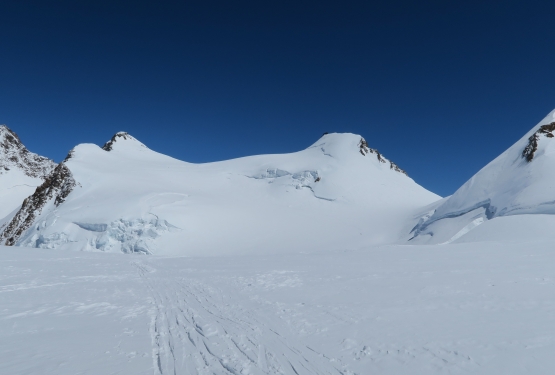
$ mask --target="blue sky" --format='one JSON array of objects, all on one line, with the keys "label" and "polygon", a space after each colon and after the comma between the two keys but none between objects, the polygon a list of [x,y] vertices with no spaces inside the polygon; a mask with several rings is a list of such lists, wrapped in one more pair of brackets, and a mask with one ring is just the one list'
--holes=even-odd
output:
[{"label": "blue sky", "polygon": [[60,161],[75,144],[87,142],[102,144],[118,131],[128,131],[152,149],[189,162],[207,162],[255,154],[292,152],[308,147],[325,132],[350,132],[362,134],[369,143],[406,170],[419,184],[441,195],[448,195],[492,159],[507,148],[555,107],[555,32],[552,19],[555,7],[552,2],[514,1],[377,1],[367,2],[287,1],[198,1],[194,2],[92,1],[26,1],[0,2],[0,120],[17,132],[30,150]]}]

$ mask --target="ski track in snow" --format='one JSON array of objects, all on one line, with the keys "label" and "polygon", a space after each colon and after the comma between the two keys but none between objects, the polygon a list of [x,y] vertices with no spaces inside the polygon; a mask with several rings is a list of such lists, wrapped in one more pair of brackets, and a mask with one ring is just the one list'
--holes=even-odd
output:
[{"label": "ski track in snow", "polygon": [[552,374],[555,363],[552,353],[555,349],[554,254],[551,241],[537,243],[534,249],[528,244],[453,244],[442,246],[396,246],[355,251],[254,257],[250,256],[221,258],[167,257],[56,251],[1,247],[0,272],[0,374],[20,375],[39,374],[72,375],[76,374],[191,375],[203,374],[232,375],[282,374],[286,375],[341,374],[345,375],[390,374],[428,375],[433,374],[479,374],[483,375]]},{"label": "ski track in snow", "polygon": [[213,288],[191,279],[171,279],[161,276],[157,270],[137,260],[134,265],[145,282],[152,296],[154,307],[150,331],[152,337],[154,374],[160,375],[171,374],[233,374],[292,374],[296,375],[325,374],[355,374],[351,372],[345,373],[337,369],[327,357],[302,344],[279,334],[275,327],[269,327],[258,319],[253,311],[249,311],[233,303],[232,299]]}]

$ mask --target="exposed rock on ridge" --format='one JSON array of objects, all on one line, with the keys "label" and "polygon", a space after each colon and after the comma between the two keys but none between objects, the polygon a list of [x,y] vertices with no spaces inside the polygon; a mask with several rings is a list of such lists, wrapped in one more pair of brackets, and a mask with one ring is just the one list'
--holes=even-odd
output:
[{"label": "exposed rock on ridge", "polygon": [[532,161],[536,152],[538,148],[538,143],[541,135],[543,134],[545,137],[552,138],[554,137],[553,131],[555,131],[555,122],[546,125],[542,125],[533,135],[529,137],[529,142],[527,146],[523,149],[522,155],[528,162]]},{"label": "exposed rock on ridge", "polygon": [[64,163],[60,163],[45,179],[44,183],[38,187],[33,194],[24,200],[20,209],[6,226],[2,230],[0,237],[0,242],[8,246],[15,245],[24,232],[32,226],[36,218],[40,214],[47,203],[53,200],[54,205],[57,206],[64,202],[76,185],[75,181],[70,170]]},{"label": "exposed rock on ridge", "polygon": [[404,174],[408,176],[406,172],[407,171],[402,170],[399,166],[394,163],[395,162],[390,161],[390,169],[392,169],[396,171]]},{"label": "exposed rock on ridge", "polygon": [[44,178],[56,167],[56,163],[47,158],[30,152],[21,142],[17,134],[10,129],[5,125],[0,125],[0,174],[15,168],[19,169],[24,172],[27,176],[35,178]]},{"label": "exposed rock on ridge", "polygon": [[[384,158],[381,154],[377,149],[373,149],[369,147],[365,139],[361,137],[361,139],[358,146],[359,148],[359,152],[364,156],[365,156],[370,153],[374,154],[375,153],[379,162],[384,163],[386,163],[388,160]],[[391,161],[389,161],[390,165],[390,169],[391,169],[404,174],[408,176],[406,172],[399,167],[398,165]]]},{"label": "exposed rock on ridge", "polygon": [[363,138],[362,137],[359,143],[359,150],[362,155],[365,156],[369,153],[376,153],[377,157],[378,160],[383,163],[386,163],[385,159],[383,158],[377,149],[373,149],[369,147],[365,139]]},{"label": "exposed rock on ridge", "polygon": [[102,149],[106,151],[111,151],[113,150],[113,146],[117,141],[119,139],[128,140],[132,140],[136,139],[134,138],[126,132],[118,132],[107,142],[103,145]]}]

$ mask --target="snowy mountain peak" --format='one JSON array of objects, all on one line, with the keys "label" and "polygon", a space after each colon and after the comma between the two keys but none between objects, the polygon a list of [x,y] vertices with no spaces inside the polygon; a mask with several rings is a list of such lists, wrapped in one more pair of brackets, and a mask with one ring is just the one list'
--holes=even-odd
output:
[{"label": "snowy mountain peak", "polygon": [[10,129],[5,124],[1,124],[0,127],[0,137],[4,137],[6,133],[7,134],[10,134],[15,137],[19,142],[19,137]]},{"label": "snowy mountain peak", "polygon": [[397,164],[385,158],[377,149],[371,148],[363,137],[357,134],[347,133],[325,133],[316,143],[308,148],[320,148],[325,155],[338,157],[349,155],[349,157],[358,154],[363,156],[367,156],[371,154],[376,156],[376,160],[380,163],[389,165],[390,169],[408,176],[406,172],[400,168]]},{"label": "snowy mountain peak", "polygon": [[42,178],[47,175],[55,168],[56,164],[51,160],[45,157],[29,152],[23,144],[17,134],[10,129],[5,125],[0,125],[0,174],[6,173],[12,169],[19,169],[26,175],[30,177],[37,177]]},{"label": "snowy mountain peak", "polygon": [[102,149],[106,151],[111,151],[115,149],[118,150],[125,148],[136,147],[146,148],[146,146],[139,141],[128,133],[126,132],[117,132],[109,141],[105,143]]},{"label": "snowy mountain peak", "polygon": [[555,214],[555,203],[553,199],[555,192],[555,176],[552,172],[555,168],[555,142],[551,139],[555,137],[555,111],[552,111],[517,142],[479,171],[450,197],[441,202],[435,209],[425,215],[413,231],[415,242],[439,243],[455,241],[479,225],[500,217],[507,216],[538,214]]},{"label": "snowy mountain peak", "polygon": [[148,149],[128,133],[118,132],[101,148],[93,144],[80,144],[73,149],[65,160],[16,207],[12,208],[0,222],[0,244],[49,248],[78,247],[82,250],[136,252],[149,254],[186,251],[190,254],[213,254],[230,251],[250,252],[273,251],[295,247],[318,250],[331,242],[343,245],[347,237],[357,243],[386,243],[397,239],[405,227],[404,219],[439,198],[396,170],[394,164],[369,147],[359,134],[327,134],[308,149],[288,154],[258,155],[218,162],[201,164],[186,163]]}]

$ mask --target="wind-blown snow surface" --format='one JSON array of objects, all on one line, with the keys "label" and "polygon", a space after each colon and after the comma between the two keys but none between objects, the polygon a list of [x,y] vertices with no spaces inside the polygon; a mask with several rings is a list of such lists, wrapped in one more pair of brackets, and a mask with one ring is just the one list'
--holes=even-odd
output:
[{"label": "wind-blown snow surface", "polygon": [[31,227],[19,240],[17,244],[30,247],[153,253],[158,254],[205,255],[284,252],[290,249],[311,251],[333,248],[355,248],[372,244],[390,243],[398,239],[417,222],[411,220],[421,207],[438,199],[436,195],[422,188],[380,155],[361,147],[361,137],[353,134],[328,134],[306,150],[291,154],[255,156],[208,164],[191,164],[154,152],[126,133],[119,133],[103,148],[87,143],[76,147],[65,162],[77,184],[61,205],[47,205]]},{"label": "wind-blown snow surface", "polygon": [[[441,243],[457,241],[466,237],[468,233],[489,220],[507,216],[538,214],[555,214],[555,156],[555,141],[550,130],[541,130],[555,122],[555,111],[553,111],[512,146],[477,173],[450,197],[429,207],[431,210],[413,230],[411,243]],[[535,145],[537,150],[527,157],[526,152]],[[526,228],[530,228],[525,219],[520,221]]]},{"label": "wind-blown snow surface", "polygon": [[423,374],[552,374],[555,363],[555,274],[552,241],[539,241],[533,244],[496,243],[451,244],[444,246],[393,246],[369,248],[356,251],[326,251],[305,254],[202,257],[166,257],[5,247],[0,247],[0,374],[182,374],[285,374],[289,375],[326,374]]}]

